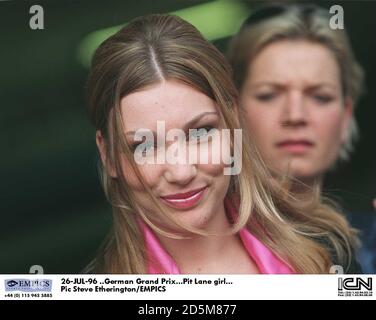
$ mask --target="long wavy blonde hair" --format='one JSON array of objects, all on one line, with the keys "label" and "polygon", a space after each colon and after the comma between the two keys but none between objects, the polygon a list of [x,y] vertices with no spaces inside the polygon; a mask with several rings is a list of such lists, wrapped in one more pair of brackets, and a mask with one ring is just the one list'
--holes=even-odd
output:
[{"label": "long wavy blonde hair", "polygon": [[[171,79],[180,81],[199,90],[217,103],[224,128],[229,128],[232,133],[240,125],[233,108],[237,105],[238,93],[231,79],[231,69],[222,54],[191,25],[178,17],[166,15],[150,15],[135,19],[118,32],[103,42],[95,52],[87,85],[87,94],[90,118],[95,128],[101,132],[105,140],[106,161],[101,166],[101,175],[103,187],[107,197],[113,208],[113,226],[98,255],[88,267],[89,272],[104,273],[147,273],[147,263],[144,240],[136,219],[141,218],[156,232],[166,236],[179,237],[158,227],[149,213],[144,211],[134,200],[134,196],[123,174],[118,174],[116,178],[109,174],[109,167],[118,173],[122,173],[122,157],[126,157],[140,180],[144,180],[133,159],[133,155],[125,140],[120,107],[120,98],[152,84]],[[242,147],[242,170],[238,175],[232,176],[228,195],[235,193],[239,195],[238,218],[232,227],[231,232],[236,232],[245,227],[298,273],[328,273],[335,255],[336,263],[346,267],[351,259],[351,249],[355,238],[345,219],[329,206],[321,203],[319,194],[313,192],[308,195],[294,196],[279,185],[275,184],[249,138],[244,134]],[[159,215],[169,218],[178,226],[193,233],[208,235],[202,230],[198,230],[182,225],[162,207],[145,182],[145,189],[158,210]],[[242,117],[242,108],[238,117]]]}]

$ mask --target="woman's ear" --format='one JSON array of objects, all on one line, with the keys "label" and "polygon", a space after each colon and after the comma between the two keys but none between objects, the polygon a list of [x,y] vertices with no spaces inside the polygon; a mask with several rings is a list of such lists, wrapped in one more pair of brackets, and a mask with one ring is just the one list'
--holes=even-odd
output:
[{"label": "woman's ear", "polygon": [[100,155],[102,163],[104,168],[107,172],[112,178],[116,178],[117,176],[116,172],[112,166],[108,163],[106,155],[106,150],[107,152],[106,146],[106,142],[100,130],[97,130],[96,133],[96,142]]}]

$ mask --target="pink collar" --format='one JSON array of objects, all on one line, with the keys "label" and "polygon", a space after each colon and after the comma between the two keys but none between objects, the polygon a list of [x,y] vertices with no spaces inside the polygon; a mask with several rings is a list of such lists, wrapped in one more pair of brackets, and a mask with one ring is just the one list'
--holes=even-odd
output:
[{"label": "pink collar", "polygon": [[[245,248],[250,256],[256,264],[261,274],[290,274],[295,273],[290,266],[277,257],[274,253],[263,244],[245,228],[239,230],[239,234]],[[177,265],[173,259],[162,246],[159,240],[149,226],[140,219],[139,221],[143,234],[147,253],[148,265],[148,273],[151,274],[182,274],[181,273]],[[237,214],[237,211],[229,198],[225,198],[225,207],[228,214],[233,217]]]}]

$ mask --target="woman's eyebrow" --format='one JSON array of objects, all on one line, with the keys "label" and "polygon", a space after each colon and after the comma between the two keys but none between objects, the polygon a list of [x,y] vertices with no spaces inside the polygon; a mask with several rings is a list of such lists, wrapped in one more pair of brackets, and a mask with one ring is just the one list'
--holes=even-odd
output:
[{"label": "woman's eyebrow", "polygon": [[[209,112],[204,112],[194,117],[190,120],[184,125],[184,129],[186,130],[190,128],[200,120],[204,117],[208,115],[215,115],[219,116],[219,113],[216,111],[207,111]],[[139,129],[138,131],[152,132],[155,137],[157,136],[157,133],[154,131],[146,129]],[[136,131],[131,131],[126,132],[126,135],[135,135]]]},{"label": "woman's eyebrow", "polygon": [[326,88],[337,89],[337,86],[334,84],[327,82],[321,82],[323,83],[314,84],[308,87],[309,90],[317,90],[322,88]]},{"label": "woman's eyebrow", "polygon": [[[289,87],[288,83],[279,82],[275,81],[258,81],[260,82],[255,82],[251,84],[251,88],[257,89],[261,87],[267,86],[280,89],[284,89]],[[318,89],[322,87],[329,87],[335,89],[337,88],[336,84],[330,82],[324,81],[323,82],[311,83],[307,83],[306,87],[313,90]]]},{"label": "woman's eyebrow", "polygon": [[194,117],[185,124],[185,129],[188,129],[192,127],[202,118],[208,115],[214,115],[219,116],[219,113],[216,111],[212,111],[210,112],[204,112]]}]

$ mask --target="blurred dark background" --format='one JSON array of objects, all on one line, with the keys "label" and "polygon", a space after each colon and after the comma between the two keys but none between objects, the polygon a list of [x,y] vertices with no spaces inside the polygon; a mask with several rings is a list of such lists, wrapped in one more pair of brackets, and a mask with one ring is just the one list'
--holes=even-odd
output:
[{"label": "blurred dark background", "polygon": [[[103,195],[96,170],[97,158],[93,129],[87,121],[84,90],[88,69],[81,54],[83,39],[93,31],[123,24],[135,17],[150,13],[167,13],[215,2],[194,0],[132,1],[62,0],[58,1],[0,1],[0,143],[0,273],[28,273],[31,265],[42,265],[45,273],[78,273],[94,255],[111,224],[111,211]],[[356,117],[360,127],[361,138],[349,163],[341,165],[329,175],[325,184],[327,193],[342,203],[346,210],[361,215],[372,212],[371,203],[376,194],[375,127],[375,59],[376,1],[314,1],[326,7],[336,4],[342,5],[345,13],[345,24],[357,57],[365,69],[367,76],[367,89],[356,110]],[[28,9],[36,3],[44,8],[44,30],[30,30],[29,23],[31,16]],[[227,0],[231,2],[240,2],[243,14],[260,4],[260,1],[243,1]],[[220,50],[226,50],[229,35],[211,39]],[[204,14],[195,19],[206,20]],[[227,21],[215,21],[221,25]]]}]

